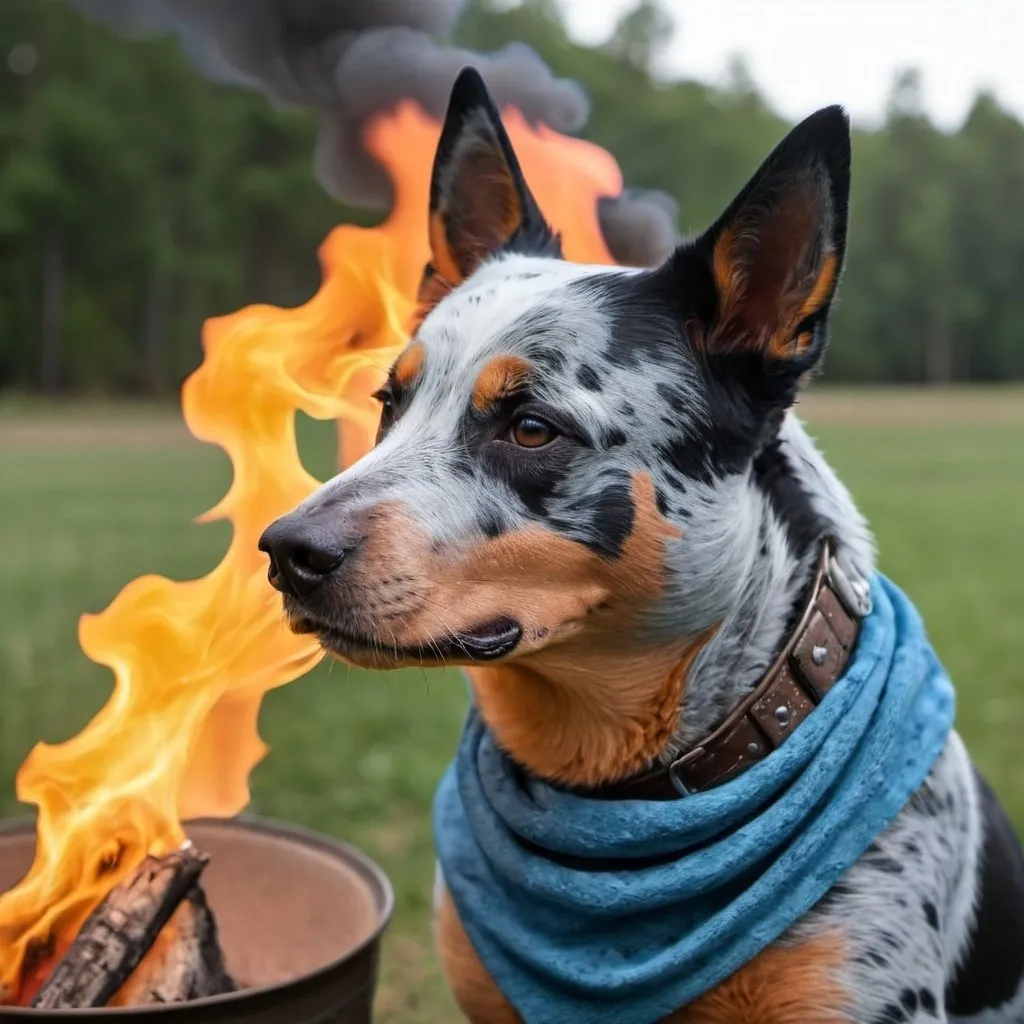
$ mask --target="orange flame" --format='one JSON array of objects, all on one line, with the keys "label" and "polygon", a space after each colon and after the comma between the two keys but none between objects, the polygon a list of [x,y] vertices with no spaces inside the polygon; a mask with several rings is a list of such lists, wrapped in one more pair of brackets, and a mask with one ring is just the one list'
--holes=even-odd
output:
[{"label": "orange flame", "polygon": [[[269,587],[257,540],[266,525],[298,504],[319,485],[302,466],[296,446],[295,412],[338,421],[342,430],[341,463],[346,466],[370,448],[377,415],[368,397],[405,341],[420,275],[428,253],[426,233],[429,171],[440,127],[409,102],[368,125],[365,144],[393,178],[396,200],[390,218],[379,228],[338,227],[319,251],[325,279],[314,298],[294,310],[257,305],[205,323],[203,363],[183,387],[183,416],[195,438],[221,445],[233,464],[233,482],[225,498],[203,519],[227,518],[234,536],[224,559],[207,577],[183,583],[149,575],[131,582],[102,614],[82,616],[79,633],[84,652],[114,672],[114,693],[81,734],[58,746],[37,744],[16,777],[18,799],[38,806],[35,862],[20,885],[0,897],[0,1002],[31,998],[22,970],[27,953],[43,946],[60,953],[101,898],[148,853],[164,853],[184,841],[183,821],[200,816],[232,816],[249,801],[248,775],[266,751],[256,728],[262,694],[306,674],[323,656],[315,641],[284,629],[279,596]],[[611,263],[596,217],[596,199],[622,190],[619,169],[608,152],[527,123],[513,110],[505,121],[539,204],[562,235],[567,259]]]}]

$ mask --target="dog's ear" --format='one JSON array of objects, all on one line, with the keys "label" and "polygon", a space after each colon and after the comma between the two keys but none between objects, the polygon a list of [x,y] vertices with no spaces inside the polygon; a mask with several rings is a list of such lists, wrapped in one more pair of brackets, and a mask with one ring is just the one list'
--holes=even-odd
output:
[{"label": "dog's ear", "polygon": [[560,256],[560,242],[546,222],[527,185],[496,106],[480,74],[472,66],[462,69],[453,87],[434,163],[430,188],[429,233],[431,257],[421,288],[421,299],[429,301],[463,282],[490,256],[501,250]]},{"label": "dog's ear", "polygon": [[815,365],[824,350],[827,318],[844,258],[850,178],[850,135],[848,119],[841,107],[832,106],[819,111],[795,127],[781,142],[710,230],[697,240],[678,249],[667,267],[677,299],[683,303],[688,332],[695,349],[710,360],[742,365],[747,372],[763,368],[780,382],[794,381]]}]

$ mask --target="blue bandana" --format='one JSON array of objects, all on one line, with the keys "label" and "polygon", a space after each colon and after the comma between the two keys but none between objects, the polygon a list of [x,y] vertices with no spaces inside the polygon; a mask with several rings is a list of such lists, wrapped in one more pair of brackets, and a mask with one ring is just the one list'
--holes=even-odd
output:
[{"label": "blue bandana", "polygon": [[[737,778],[717,788],[674,801],[604,801],[570,794],[528,778],[497,746],[475,710],[471,710],[456,758],[442,779],[435,800],[435,839],[443,876],[466,931],[487,970],[527,1024],[649,1024],[700,996],[752,959],[806,913],[855,862],[925,780],[953,725],[954,693],[911,602],[893,583],[878,575],[872,583],[873,610],[865,620],[848,671],[784,745]],[[616,868],[567,866],[546,854],[616,860]]]}]

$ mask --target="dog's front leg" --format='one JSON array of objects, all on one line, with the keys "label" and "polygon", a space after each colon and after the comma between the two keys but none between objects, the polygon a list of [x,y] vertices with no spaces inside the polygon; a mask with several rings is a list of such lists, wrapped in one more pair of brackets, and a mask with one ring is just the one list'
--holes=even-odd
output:
[{"label": "dog's front leg", "polygon": [[[852,1012],[853,1000],[841,981],[845,964],[845,950],[841,935],[826,932],[799,942],[780,942],[769,947],[714,989],[667,1017],[661,1024],[850,1024],[857,1019]],[[897,1018],[903,1022],[911,1018],[905,1016]],[[897,1020],[895,1016],[885,1020]],[[880,1022],[883,1018],[871,1018]]]},{"label": "dog's front leg", "polygon": [[435,903],[435,938],[443,972],[460,1008],[467,1019],[474,1024],[522,1024],[521,1018],[499,989],[479,959],[467,935],[449,894],[438,876]]}]

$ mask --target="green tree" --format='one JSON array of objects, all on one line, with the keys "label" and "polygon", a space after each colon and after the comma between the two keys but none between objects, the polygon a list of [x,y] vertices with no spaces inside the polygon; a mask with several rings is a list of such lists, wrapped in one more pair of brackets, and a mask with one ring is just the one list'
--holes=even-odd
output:
[{"label": "green tree", "polygon": [[[175,387],[199,360],[201,321],[255,300],[290,305],[304,300],[318,285],[317,247],[332,226],[346,219],[367,223],[376,214],[342,208],[325,194],[311,174],[316,125],[310,112],[276,109],[255,92],[213,84],[199,76],[172,39],[130,41],[81,18],[61,0],[6,0],[0,7],[0,387],[162,393]],[[828,380],[907,381],[1024,379],[1024,287],[1024,125],[989,95],[980,95],[959,131],[940,132],[925,115],[919,77],[910,71],[896,78],[882,127],[854,132],[853,192],[847,265],[828,362]],[[654,0],[642,0],[622,18],[605,45],[585,48],[568,37],[555,0],[469,0],[456,40],[474,50],[494,50],[515,39],[531,45],[557,74],[578,80],[590,96],[592,114],[583,134],[616,155],[629,185],[664,190],[678,201],[683,232],[700,231],[716,217],[786,130],[741,61],[734,61],[722,88],[690,80],[655,81],[651,72],[672,25]]]},{"label": "green tree", "polygon": [[675,27],[671,16],[654,0],[642,0],[637,6],[622,16],[604,48],[612,55],[643,71],[650,72],[656,58],[671,42]]}]

